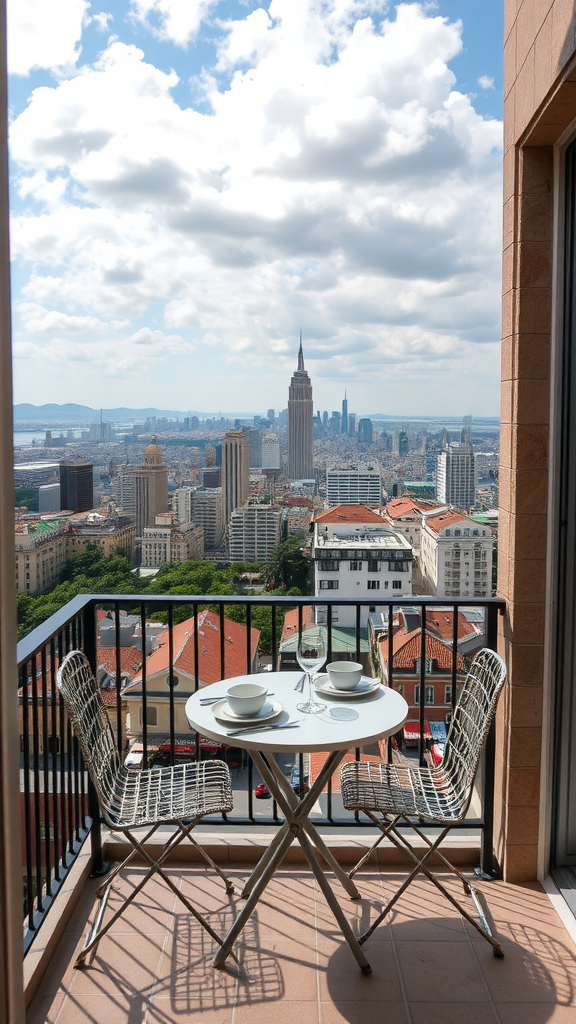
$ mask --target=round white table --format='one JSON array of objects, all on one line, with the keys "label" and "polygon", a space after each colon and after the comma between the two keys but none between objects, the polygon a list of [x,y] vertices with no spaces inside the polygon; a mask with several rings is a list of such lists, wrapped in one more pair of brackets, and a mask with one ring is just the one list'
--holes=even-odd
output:
[{"label": "round white table", "polygon": [[[186,701],[186,714],[190,727],[204,736],[248,751],[261,776],[285,816],[285,820],[244,886],[242,894],[246,903],[227,935],[214,960],[215,967],[223,966],[232,948],[291,843],[297,839],[349,946],[363,972],[370,973],[371,968],[355,935],[332,890],[316,854],[319,851],[352,899],[361,898],[355,884],[342,869],[309,819],[309,814],[329,780],[349,749],[367,746],[398,732],[408,717],[408,704],[398,692],[382,686],[363,699],[317,696],[318,701],[326,704],[326,710],[316,714],[305,714],[297,710],[297,704],[306,699],[306,685],[304,695],[294,689],[301,676],[301,672],[273,672],[265,675],[237,677],[217,682],[196,692]],[[251,730],[232,735],[237,727],[216,719],[210,706],[199,702],[209,696],[224,696],[231,683],[257,681],[265,686],[283,706],[282,712],[266,730]],[[272,754],[286,752],[309,753],[317,751],[327,752],[325,763],[307,793],[299,800]],[[290,728],[273,728],[289,722],[298,722]]]}]

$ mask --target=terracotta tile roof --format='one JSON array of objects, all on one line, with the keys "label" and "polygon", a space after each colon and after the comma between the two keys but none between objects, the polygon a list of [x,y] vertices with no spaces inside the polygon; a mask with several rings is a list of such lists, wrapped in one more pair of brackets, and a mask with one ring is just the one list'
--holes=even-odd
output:
[{"label": "terracotta tile roof", "polygon": [[[420,659],[421,651],[421,631],[419,628],[408,633],[401,629],[393,636],[393,669],[410,669],[416,672],[416,662]],[[439,669],[451,670],[452,665],[452,646],[442,642],[426,628],[425,650],[427,658],[435,660]],[[388,664],[388,639],[383,639],[379,643],[383,663]],[[457,654],[457,667],[461,668],[463,664],[462,656]]]},{"label": "terracotta tile roof", "polygon": [[[220,655],[220,618],[218,614],[208,611],[203,611],[198,616],[198,680],[204,684],[216,682],[224,676],[228,678],[246,674],[246,626],[224,617],[225,640],[224,647],[224,673],[222,673]],[[182,670],[191,676],[195,676],[194,651],[194,617],[192,617],[173,627],[174,671]],[[147,658],[146,665],[147,679],[169,668],[169,633],[166,629],[158,637],[159,647]],[[253,660],[258,646],[260,631],[252,627],[250,652]],[[141,682],[141,674],[133,680],[133,686]]]},{"label": "terracotta tile roof", "polygon": [[339,523],[344,522],[377,523],[384,525],[382,517],[373,511],[372,507],[360,505],[348,505],[340,504],[329,509],[321,513],[315,517],[314,522],[324,522]]},{"label": "terracotta tile roof", "polygon": [[[453,637],[454,611],[435,608],[437,609],[426,611],[426,627],[444,641],[452,642]],[[457,622],[457,638],[462,639],[468,636],[477,635],[477,631],[472,624],[468,622],[463,613],[459,612]]]},{"label": "terracotta tile roof", "polygon": [[431,511],[435,508],[444,507],[436,503],[422,503],[414,499],[407,497],[395,499],[388,502],[386,506],[386,511],[391,518],[398,518],[411,512],[418,512]]},{"label": "terracotta tile roof", "polygon": [[[285,616],[282,637],[282,642],[288,639],[292,636],[298,634],[298,608],[287,611]],[[312,628],[314,625],[312,606],[302,606],[302,627],[304,630]]]},{"label": "terracotta tile roof", "polygon": [[[143,659],[141,651],[135,647],[120,647],[120,666],[122,675],[130,681],[136,673],[141,667]],[[116,647],[100,646],[97,647],[97,667],[104,667],[109,675],[115,677],[116,673]]]},{"label": "terracotta tile roof", "polygon": [[426,518],[426,525],[430,527],[434,532],[437,532],[444,527],[451,526],[466,519],[466,517],[459,513],[451,510],[448,510],[437,516],[430,516]]}]

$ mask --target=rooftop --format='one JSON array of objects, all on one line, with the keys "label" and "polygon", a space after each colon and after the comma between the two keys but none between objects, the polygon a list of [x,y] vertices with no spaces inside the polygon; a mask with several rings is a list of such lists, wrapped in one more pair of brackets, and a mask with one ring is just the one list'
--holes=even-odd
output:
[{"label": "rooftop", "polygon": [[320,513],[315,517],[314,522],[319,523],[377,523],[382,526],[384,525],[382,517],[375,512],[371,507],[360,505],[346,505],[340,504]]},{"label": "rooftop", "polygon": [[319,536],[314,540],[315,547],[339,548],[382,549],[413,550],[409,542],[403,535],[390,532],[379,534],[367,534],[350,535],[342,537],[336,536]]}]

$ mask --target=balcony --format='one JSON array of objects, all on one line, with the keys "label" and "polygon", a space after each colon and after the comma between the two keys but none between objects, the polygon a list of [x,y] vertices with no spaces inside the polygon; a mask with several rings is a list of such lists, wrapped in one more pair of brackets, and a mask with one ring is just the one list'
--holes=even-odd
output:
[{"label": "balcony", "polygon": [[[306,605],[325,605],[330,659],[337,656],[332,630],[334,606],[355,605],[357,627],[351,642],[358,660],[369,658],[359,626],[361,605],[351,601],[302,598],[154,597],[85,596],[77,598],[19,643],[18,652],[22,738],[21,797],[24,862],[24,973],[29,1022],[165,1022],[202,1013],[219,1022],[295,1017],[303,1022],[377,1020],[388,1014],[401,1021],[544,1021],[569,1019],[576,997],[575,947],[550,899],[538,883],[514,885],[499,880],[493,854],[494,738],[490,738],[470,814],[445,852],[467,870],[480,866],[486,880],[480,883],[496,930],[505,945],[506,959],[499,961],[426,880],[408,889],[388,923],[381,926],[370,941],[374,973],[367,978],[359,972],[312,877],[294,848],[272,881],[236,948],[245,973],[240,979],[212,968],[213,949],[206,935],[162,884],[149,884],[140,899],[102,940],[92,967],[80,973],[72,966],[94,907],[97,881],[89,876],[106,860],[119,860],[122,844],[101,827],[90,784],[53,683],[59,659],[70,649],[82,647],[96,668],[103,654],[98,646],[97,610],[107,610],[116,632],[111,658],[122,677],[120,613],[128,608],[139,615],[142,650],[147,651],[146,634],[159,629],[149,616],[162,617],[168,631],[168,677],[174,681],[177,652],[173,641],[175,622],[187,614],[194,623],[195,679],[201,653],[198,625],[208,603],[218,626],[219,676],[227,675],[226,616],[233,606],[249,630],[255,606],[270,608],[267,662],[282,668],[282,617],[291,608],[301,623]],[[282,821],[276,806],[253,799],[258,778],[249,765],[232,769],[236,808],[232,815],[211,818],[194,834],[237,880],[244,878]],[[341,863],[354,863],[375,837],[372,825],[342,810],[337,776],[321,797],[314,820]],[[365,924],[398,885],[403,866],[394,848],[383,844],[357,880],[363,899],[354,904],[335,886],[353,925]],[[226,930],[236,909],[212,874],[198,866],[191,847],[169,866],[171,877],[203,907],[219,932]],[[413,757],[423,765],[427,759],[425,689],[431,666],[423,660],[418,663],[419,704],[411,710],[419,725],[417,748],[399,753],[389,744],[379,752],[352,751],[351,756]],[[142,729],[139,737],[144,765],[158,755],[158,737],[147,717],[151,697],[145,669],[141,674]],[[127,752],[126,690],[111,688],[108,699],[121,753]],[[170,685],[167,755],[172,764],[178,756],[178,687]],[[425,621],[426,609],[451,604],[453,612],[479,605],[479,601],[411,598],[408,606]],[[483,601],[486,646],[495,646],[501,601]],[[124,871],[109,907],[138,883],[143,868],[136,863]],[[264,667],[245,643],[243,672]],[[452,656],[450,702],[456,701],[460,671]],[[392,653],[396,604],[388,604],[388,646]],[[203,757],[201,738],[194,736],[192,756]],[[387,684],[398,684],[392,655]],[[300,757],[300,778],[314,769]],[[457,652],[457,634],[448,648]]]}]

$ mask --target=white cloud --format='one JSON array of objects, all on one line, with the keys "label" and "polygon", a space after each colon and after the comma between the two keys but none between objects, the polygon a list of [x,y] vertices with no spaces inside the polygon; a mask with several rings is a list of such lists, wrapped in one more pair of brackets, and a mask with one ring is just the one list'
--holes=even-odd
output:
[{"label": "white cloud", "polygon": [[212,8],[216,6],[218,0],[131,0],[131,10],[133,18],[150,29],[162,39],[169,41],[186,48],[198,32],[202,22]]},{"label": "white cloud", "polygon": [[80,53],[79,44],[83,26],[86,21],[89,5],[88,0],[7,0],[8,62],[10,73],[25,76],[34,68],[54,69],[75,64]]},{"label": "white cloud", "polygon": [[494,90],[494,78],[484,75],[478,78],[478,83],[483,90]]},{"label": "white cloud", "polygon": [[[12,125],[11,142],[24,209],[14,218],[13,251],[21,266],[29,268],[22,301],[43,311],[30,317],[60,338],[81,323],[102,337],[94,352],[110,374],[114,353],[105,346],[106,327],[114,320],[139,320],[118,351],[122,368],[129,359],[174,358],[173,387],[183,387],[177,356],[195,341],[197,356],[213,352],[226,372],[218,385],[231,395],[249,364],[255,405],[261,393],[258,375],[275,377],[282,402],[298,327],[304,326],[312,374],[375,383],[423,373],[445,383],[479,368],[488,351],[496,353],[498,341],[501,123],[478,116],[469,98],[456,89],[449,61],[461,51],[461,27],[414,4],[400,4],[381,25],[369,14],[385,5],[349,0],[273,0],[269,7],[223,25],[217,61],[227,71],[222,84],[214,68],[203,79],[209,110],[180,106],[173,96],[178,76],[154,66],[137,47],[113,40],[95,64],[80,67],[73,76],[34,91],[29,104]],[[143,17],[154,13],[151,4],[141,3]]]},{"label": "white cloud", "polygon": [[113,14],[101,12],[102,13],[95,13],[91,15],[91,20],[96,23],[99,31],[104,32],[108,31],[110,22],[114,20]]}]

